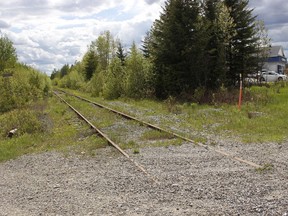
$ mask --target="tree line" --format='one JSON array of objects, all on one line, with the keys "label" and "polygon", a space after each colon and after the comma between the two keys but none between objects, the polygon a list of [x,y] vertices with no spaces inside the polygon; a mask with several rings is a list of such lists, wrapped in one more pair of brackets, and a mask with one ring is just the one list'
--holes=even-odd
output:
[{"label": "tree line", "polygon": [[70,66],[65,64],[60,70],[54,70],[51,76],[54,84],[69,88],[80,89],[90,92],[94,95],[111,99],[123,96],[136,98],[149,97],[156,97],[164,99],[170,96],[192,95],[200,89],[203,93],[215,91],[223,87],[227,88],[234,87],[239,81],[239,73],[245,78],[249,73],[256,72],[268,55],[269,39],[263,22],[257,21],[248,5],[249,0],[167,0],[160,15],[159,19],[155,20],[142,42],[142,46],[139,50],[134,42],[126,53],[120,40],[114,39],[109,31],[102,33],[96,40],[92,41],[82,60]]}]

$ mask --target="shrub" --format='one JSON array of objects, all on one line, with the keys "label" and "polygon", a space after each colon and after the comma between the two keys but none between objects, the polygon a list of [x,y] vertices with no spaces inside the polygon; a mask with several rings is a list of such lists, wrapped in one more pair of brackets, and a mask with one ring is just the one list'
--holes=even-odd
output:
[{"label": "shrub", "polygon": [[121,59],[115,58],[109,66],[109,67],[103,90],[103,94],[104,98],[109,99],[115,99],[120,97],[123,93],[123,86],[124,68],[120,60]]},{"label": "shrub", "polygon": [[51,88],[51,84],[49,79],[46,75],[26,66],[20,65],[16,65],[18,66],[12,69],[6,70],[6,74],[8,71],[11,76],[7,77],[0,76],[0,113],[2,113],[13,110],[13,109],[25,106],[31,102],[42,98],[48,95]]}]

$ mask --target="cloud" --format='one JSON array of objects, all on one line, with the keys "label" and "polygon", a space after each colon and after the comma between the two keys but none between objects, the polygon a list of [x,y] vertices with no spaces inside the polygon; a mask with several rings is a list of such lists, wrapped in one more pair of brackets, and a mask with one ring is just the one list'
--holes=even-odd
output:
[{"label": "cloud", "polygon": [[145,0],[145,2],[149,5],[156,3],[159,3],[159,0]]},{"label": "cloud", "polygon": [[11,27],[10,26],[7,22],[0,20],[0,29],[3,29]]},{"label": "cloud", "polygon": [[80,59],[87,50],[87,46],[103,32],[109,30],[115,38],[118,38],[127,46],[131,45],[133,41],[140,42],[145,32],[149,30],[153,22],[158,17],[161,7],[160,3],[165,0],[148,0],[144,1],[132,0],[75,0],[71,1],[61,0],[11,0],[9,1],[0,1],[0,11],[1,17],[0,26],[3,30],[13,42],[16,48],[19,60],[49,73],[55,68],[59,68],[67,63],[71,64]]}]

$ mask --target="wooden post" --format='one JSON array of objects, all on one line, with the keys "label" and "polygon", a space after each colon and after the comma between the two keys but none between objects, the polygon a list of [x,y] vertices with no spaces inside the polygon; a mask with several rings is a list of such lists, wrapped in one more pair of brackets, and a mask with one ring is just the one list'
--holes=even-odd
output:
[{"label": "wooden post", "polygon": [[241,110],[242,98],[242,75],[240,72],[240,87],[239,98],[238,105],[238,109]]}]

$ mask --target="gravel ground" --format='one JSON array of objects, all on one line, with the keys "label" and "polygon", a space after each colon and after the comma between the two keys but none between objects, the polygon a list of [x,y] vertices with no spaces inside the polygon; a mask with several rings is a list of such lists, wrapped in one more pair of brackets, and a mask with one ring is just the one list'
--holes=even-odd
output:
[{"label": "gravel ground", "polygon": [[248,145],[232,142],[224,141],[214,148],[224,148],[235,155],[265,166],[266,170],[258,170],[245,164],[230,159],[210,150],[187,143],[179,146],[140,149],[140,154],[134,155],[128,151],[135,161],[143,165],[150,174],[159,180],[159,184],[154,183],[144,174],[137,169],[132,163],[110,147],[98,150],[95,157],[91,158],[81,155],[75,155],[65,156],[57,152],[47,152],[42,154],[28,155],[0,164],[0,215],[18,215],[22,216],[47,215],[143,215],[151,216],[164,215],[273,215],[288,216],[288,143],[277,144],[273,143]]}]

